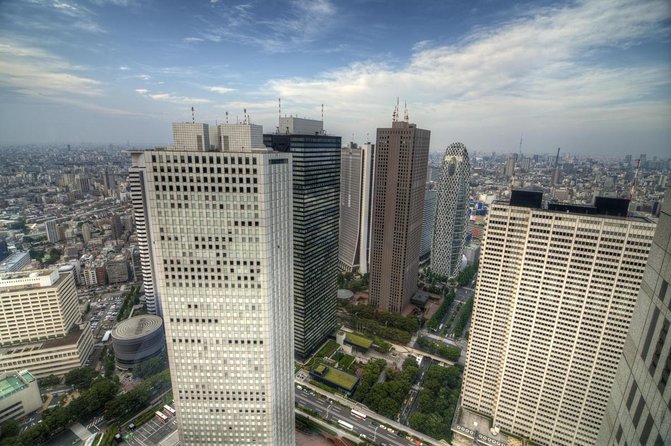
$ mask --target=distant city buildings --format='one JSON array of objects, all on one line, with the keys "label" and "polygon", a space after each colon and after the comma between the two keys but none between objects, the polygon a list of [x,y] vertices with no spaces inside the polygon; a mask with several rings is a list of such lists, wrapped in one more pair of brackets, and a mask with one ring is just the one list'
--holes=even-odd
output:
[{"label": "distant city buildings", "polygon": [[436,273],[449,278],[455,277],[461,269],[464,243],[469,215],[468,210],[470,190],[470,164],[467,149],[462,143],[454,143],[447,147],[444,156],[440,180],[437,186],[437,199],[435,217],[433,224],[433,232],[431,254],[431,270]]},{"label": "distant city buildings", "polygon": [[662,446],[671,442],[671,389],[669,382],[671,370],[671,291],[668,286],[671,281],[671,184],[667,190],[638,297],[633,311],[633,315],[603,422],[596,444],[622,445],[633,444]]},{"label": "distant city buildings", "polygon": [[422,231],[422,221],[430,136],[430,131],[421,129],[406,121],[394,121],[391,128],[377,128],[373,209],[371,228],[370,281],[370,303],[381,310],[391,312],[400,312],[406,307],[417,290],[418,263]]},{"label": "distant city buildings", "polygon": [[[145,185],[137,193],[143,193],[145,216],[151,234],[150,259],[154,266],[154,284],[161,303],[181,445],[212,444],[294,444],[293,304],[292,155],[254,144],[262,133],[261,126],[240,124],[234,127],[220,126],[222,141],[229,141],[228,151],[205,152],[197,136],[175,150],[149,150],[132,152],[133,170]],[[337,257],[337,230],[336,226],[334,261]]]},{"label": "distant city buildings", "polygon": [[[612,386],[650,249],[655,224],[647,218],[627,215],[628,200],[598,199],[593,206],[551,204],[548,209],[542,208],[542,193],[515,190],[509,202],[495,202],[491,206],[479,269],[462,392],[462,409],[475,419],[480,414],[491,417],[493,424],[482,417],[476,430],[489,437],[498,429],[537,444],[595,444]],[[462,423],[469,417],[462,416],[453,429],[456,436],[470,435],[462,428],[475,429]]]},{"label": "distant city buildings", "polygon": [[324,134],[322,121],[289,117],[280,117],[278,134],[264,134],[263,143],[278,152],[288,152],[292,154],[293,165],[293,231],[295,356],[302,359],[307,358],[319,348],[336,327],[336,315],[340,198],[341,137]]},{"label": "distant city buildings", "polygon": [[74,368],[83,366],[93,348],[93,338],[87,324],[83,323],[78,303],[72,267],[65,267],[60,271],[56,269],[35,271],[25,271],[0,275],[0,314],[4,315],[0,320],[0,373],[25,369],[29,369],[35,377],[40,378],[53,374],[62,375]]}]

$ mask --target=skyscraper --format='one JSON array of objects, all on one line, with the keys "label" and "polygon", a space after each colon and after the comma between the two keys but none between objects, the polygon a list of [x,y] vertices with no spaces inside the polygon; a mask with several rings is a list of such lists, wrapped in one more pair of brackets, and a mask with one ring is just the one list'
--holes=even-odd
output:
[{"label": "skyscraper", "polygon": [[665,196],[642,283],[618,368],[615,381],[597,443],[612,445],[636,444],[661,446],[671,444],[671,387],[668,383],[671,370],[671,292],[668,285],[671,281],[671,187],[667,187]]},{"label": "skyscraper", "polygon": [[417,128],[415,124],[393,120],[391,128],[378,128],[376,145],[373,214],[371,225],[370,283],[370,302],[381,310],[391,312],[401,312],[417,290],[417,277],[422,228],[422,219],[430,136],[430,131]]},{"label": "skyscraper", "polygon": [[294,444],[294,418],[292,306],[293,275],[292,262],[291,156],[252,143],[262,137],[262,127],[250,124],[221,128],[221,134],[232,142],[224,152],[202,152],[191,146],[176,150],[150,150],[133,153],[133,167],[144,174],[146,214],[151,230],[151,253],[155,268],[155,283],[161,302],[180,439],[183,445],[222,444]]},{"label": "skyscraper", "polygon": [[156,295],[156,290],[154,282],[154,269],[155,263],[152,259],[151,247],[151,238],[150,221],[148,213],[146,195],[146,175],[145,164],[143,160],[144,156],[141,152],[131,152],[132,160],[132,164],[129,170],[129,177],[130,193],[133,210],[134,222],[136,229],[136,234],[140,259],[142,279],[142,286],[144,291],[143,298],[149,314],[154,314],[161,315],[160,302]]},{"label": "skyscraper", "polygon": [[357,269],[359,265],[360,243],[361,194],[362,186],[361,182],[362,176],[362,158],[363,152],[355,143],[350,143],[348,147],[343,148],[341,154],[340,199],[339,253],[338,253],[340,269],[351,272]]},{"label": "skyscraper", "polygon": [[465,146],[461,143],[453,143],[446,148],[442,166],[440,181],[437,187],[438,193],[433,231],[431,254],[431,268],[433,272],[450,278],[456,276],[459,272],[462,260],[464,240],[468,218],[468,208],[470,189],[469,181],[470,177],[470,163],[468,153]]},{"label": "skyscraper", "polygon": [[47,235],[47,239],[49,243],[56,243],[60,241],[57,229],[57,225],[56,220],[50,220],[46,222],[45,223],[45,228]]},{"label": "skyscraper", "polygon": [[[462,393],[462,410],[492,417],[494,427],[541,445],[558,444],[595,444],[642,279],[655,225],[645,217],[626,216],[628,200],[598,198],[593,206],[550,204],[548,209],[541,208],[542,193],[513,190],[510,202],[495,202],[490,208],[477,282]],[[460,435],[464,433],[459,420],[453,430]],[[487,435],[487,427],[483,419],[478,428]]]},{"label": "skyscraper", "polygon": [[369,142],[362,145],[361,149],[363,153],[362,172],[361,209],[360,215],[359,270],[360,275],[367,274],[369,270],[371,227],[374,174],[375,144]]},{"label": "skyscraper", "polygon": [[321,345],[336,326],[335,310],[337,295],[340,166],[341,138],[324,134],[322,121],[288,117],[279,119],[279,134],[264,134],[264,144],[280,152],[291,152],[293,161],[293,208],[294,290],[295,356],[305,359]]}]

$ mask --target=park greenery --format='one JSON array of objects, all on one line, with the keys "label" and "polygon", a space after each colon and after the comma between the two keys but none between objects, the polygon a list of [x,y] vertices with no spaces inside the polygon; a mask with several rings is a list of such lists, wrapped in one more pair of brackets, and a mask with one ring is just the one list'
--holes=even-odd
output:
[{"label": "park greenery", "polygon": [[57,385],[61,383],[61,378],[53,374],[51,374],[43,378],[38,379],[38,384],[40,388],[50,387],[53,386]]},{"label": "park greenery", "polygon": [[105,378],[111,378],[114,376],[115,366],[115,357],[114,352],[111,346],[108,346],[105,354],[104,355],[104,374]]},{"label": "park greenery", "polygon": [[455,290],[451,289],[444,292],[444,298],[443,302],[439,308],[434,314],[427,324],[427,329],[437,330],[439,327],[443,318],[447,314],[450,307],[454,301],[456,295]]},{"label": "park greenery", "polygon": [[65,384],[73,387],[77,389],[87,388],[90,387],[95,378],[99,376],[98,372],[91,368],[85,368],[80,368],[74,369],[68,372],[65,376]]},{"label": "park greenery", "polygon": [[368,274],[360,275],[350,272],[340,272],[338,276],[338,288],[343,289],[347,289],[353,292],[368,290]]},{"label": "park greenery", "polygon": [[469,285],[477,273],[478,265],[476,262],[475,264],[468,266],[458,274],[457,278],[457,282],[459,286],[465,286]]},{"label": "park greenery", "polygon": [[139,411],[148,406],[152,399],[169,388],[171,384],[169,370],[167,369],[162,372],[151,377],[130,391],[117,397],[105,405],[105,417],[109,420],[120,418]]},{"label": "park greenery", "polygon": [[343,318],[348,322],[350,326],[356,327],[366,334],[405,344],[409,342],[412,336],[419,328],[419,318],[412,316],[406,316],[396,313],[388,313],[383,311],[379,311],[376,307],[368,305],[357,305],[347,304],[343,308],[348,313]]},{"label": "park greenery", "polygon": [[386,365],[385,360],[371,360],[366,365],[358,388],[354,395],[354,399],[363,403],[370,409],[384,416],[391,418],[396,418],[408,393],[419,373],[418,365],[413,358],[406,358],[401,370],[387,369],[385,382],[378,382],[379,378]]},{"label": "park greenery", "polygon": [[419,337],[416,343],[416,347],[427,352],[441,357],[450,361],[456,362],[459,358],[461,354],[461,350],[456,347],[451,347],[444,344],[444,343],[435,341],[427,337]]},{"label": "park greenery", "polygon": [[133,306],[135,302],[136,295],[138,294],[139,288],[134,286],[125,297],[122,305],[118,313],[117,317],[117,321],[121,321],[127,319],[129,316]]},{"label": "park greenery", "polygon": [[454,327],[454,336],[455,338],[463,336],[463,332],[470,319],[472,311],[474,299],[472,297],[462,308],[461,312],[456,323]]},{"label": "park greenery", "polygon": [[114,399],[119,389],[118,381],[98,377],[88,389],[82,391],[78,398],[74,399],[66,406],[58,406],[52,410],[47,410],[42,413],[42,422],[16,436],[3,439],[3,446],[30,446],[40,444],[62,431],[73,422],[81,419],[103,408],[106,402]]},{"label": "park greenery", "polygon": [[438,365],[433,365],[428,369],[423,382],[423,388],[419,393],[416,409],[409,418],[409,426],[436,439],[443,439],[449,442],[452,436],[451,429],[451,424],[459,397],[461,382],[461,369],[457,367],[445,367]]}]

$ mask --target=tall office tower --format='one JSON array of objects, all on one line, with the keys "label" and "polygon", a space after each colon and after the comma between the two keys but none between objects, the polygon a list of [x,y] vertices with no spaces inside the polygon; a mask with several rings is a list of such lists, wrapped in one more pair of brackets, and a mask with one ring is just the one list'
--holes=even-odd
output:
[{"label": "tall office tower", "polygon": [[83,241],[86,245],[90,240],[91,238],[91,225],[88,223],[83,223],[81,227]]},{"label": "tall office tower", "polygon": [[363,160],[362,165],[361,215],[360,219],[359,268],[359,273],[363,275],[368,273],[369,267],[371,227],[374,174],[375,144],[368,142],[361,146]]},{"label": "tall office tower", "polygon": [[350,143],[348,147],[343,148],[341,154],[340,199],[339,251],[339,269],[351,272],[356,270],[359,265],[359,253],[360,234],[361,202],[363,151],[354,143]]},{"label": "tall office tower", "polygon": [[434,232],[434,223],[436,211],[436,204],[437,192],[434,183],[427,183],[424,198],[423,218],[422,229],[422,236],[420,246],[420,259],[426,258],[431,252],[431,248]]},{"label": "tall office tower", "polygon": [[132,162],[129,171],[129,177],[130,195],[133,209],[134,223],[136,230],[136,234],[141,267],[142,283],[144,292],[143,299],[149,314],[161,315],[160,300],[157,295],[157,290],[154,282],[155,272],[154,274],[155,263],[152,258],[152,253],[150,248],[152,243],[151,221],[148,213],[146,195],[146,177],[148,174],[144,162],[144,156],[142,152],[131,152]]},{"label": "tall office tower", "polygon": [[45,223],[45,228],[47,235],[47,239],[49,243],[56,243],[60,240],[59,237],[57,228],[57,224],[55,220],[50,220],[46,222]]},{"label": "tall office tower", "polygon": [[632,164],[632,156],[631,154],[627,154],[625,157],[624,162],[627,166],[631,166]]},{"label": "tall office tower", "polygon": [[[476,412],[493,418],[494,427],[540,445],[595,444],[636,300],[650,248],[655,224],[646,218],[627,215],[628,200],[598,198],[593,206],[584,206],[550,203],[547,209],[541,208],[542,196],[541,192],[513,191],[509,203],[495,202],[490,208],[477,282],[462,393],[462,410],[471,414]],[[463,414],[453,431],[461,436],[465,418]],[[478,428],[481,434],[487,435],[487,423],[483,416]]]},{"label": "tall office tower", "polygon": [[612,390],[598,439],[596,444],[621,445],[628,444],[652,445],[659,446],[671,444],[671,387],[668,383],[671,370],[671,293],[668,286],[671,281],[671,186],[668,186],[643,279]]},{"label": "tall office tower", "polygon": [[0,319],[0,373],[20,369],[29,368],[36,377],[41,378],[51,374],[62,375],[71,369],[83,366],[93,348],[93,338],[88,325],[83,324],[79,308],[73,271],[74,267],[64,267],[60,269],[6,273],[0,276]]},{"label": "tall office tower", "polygon": [[[294,444],[294,417],[292,309],[292,224],[291,155],[252,145],[248,139],[243,150],[238,145],[227,152],[202,152],[191,146],[180,150],[150,150],[132,153],[135,167],[144,170],[146,214],[150,223],[156,287],[161,300],[173,390],[177,407],[180,443],[186,445],[219,444]],[[252,127],[253,133],[263,134],[260,126],[239,124]],[[222,137],[235,137],[222,126]]]},{"label": "tall office tower", "polygon": [[336,326],[335,310],[337,294],[340,170],[341,138],[324,134],[322,121],[286,117],[279,120],[280,134],[264,134],[264,144],[280,152],[291,152],[293,161],[293,218],[295,355],[302,359],[309,357],[326,339]]},{"label": "tall office tower", "polygon": [[468,217],[468,209],[470,189],[470,162],[466,147],[461,143],[455,143],[447,146],[442,165],[441,179],[438,185],[438,194],[433,231],[431,254],[431,268],[433,272],[450,278],[456,276],[460,271],[462,260],[464,242]]},{"label": "tall office tower", "polygon": [[377,128],[377,135],[373,208],[373,217],[371,223],[370,286],[370,302],[381,310],[391,312],[401,312],[417,290],[417,277],[422,228],[423,209],[430,136],[430,131],[417,128],[415,124],[393,120],[391,128]]},{"label": "tall office tower", "polygon": [[172,123],[174,146],[175,150],[192,151],[210,151],[210,133],[208,124],[200,123],[192,123],[185,122],[181,123]]}]

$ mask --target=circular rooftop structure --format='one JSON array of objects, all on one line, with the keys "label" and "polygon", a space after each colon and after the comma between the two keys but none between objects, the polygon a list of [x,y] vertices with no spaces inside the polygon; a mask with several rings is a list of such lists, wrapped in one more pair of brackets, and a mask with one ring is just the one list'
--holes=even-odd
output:
[{"label": "circular rooftop structure", "polygon": [[163,322],[160,317],[152,315],[141,315],[126,320],[117,325],[112,332],[112,343],[116,359],[116,364],[118,368],[123,369],[133,368],[134,365],[142,361],[157,355],[163,350],[165,344],[163,326]]},{"label": "circular rooftop structure", "polygon": [[344,289],[338,289],[337,295],[338,299],[342,299],[344,300],[351,299],[354,295],[354,293],[352,291]]}]

